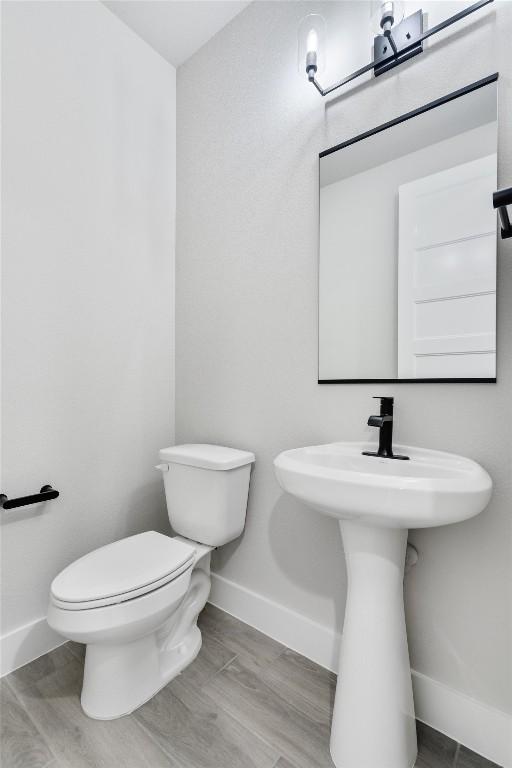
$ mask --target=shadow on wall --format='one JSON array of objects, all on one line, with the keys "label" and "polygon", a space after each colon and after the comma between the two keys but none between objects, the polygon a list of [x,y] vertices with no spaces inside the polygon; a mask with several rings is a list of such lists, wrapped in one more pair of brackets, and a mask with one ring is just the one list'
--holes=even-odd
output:
[{"label": "shadow on wall", "polygon": [[[324,603],[330,601],[336,629],[340,632],[343,622],[347,580],[340,533],[336,521],[305,506],[287,494],[281,492],[274,503],[270,505],[267,540],[273,564],[294,587],[294,591],[308,594]],[[212,571],[217,572],[222,571],[244,543],[244,535],[212,552]],[[251,518],[257,514],[256,506],[264,501],[260,499],[256,500],[250,498],[247,516],[246,533],[251,524]],[[290,605],[281,597],[277,600],[298,613],[309,615],[309,609],[293,600]],[[248,588],[266,596],[257,584],[244,584]],[[333,570],[332,562],[340,564]],[[250,553],[246,551],[244,556],[251,557]]]},{"label": "shadow on wall", "polygon": [[[281,491],[274,476],[273,466],[265,467],[259,466],[253,471],[258,473],[258,484],[255,483],[255,474],[251,478],[251,484],[245,531],[239,538],[224,545],[212,553],[212,572],[221,574],[233,559],[235,563],[247,562],[247,567],[244,587],[271,599],[300,614],[310,615],[320,600],[323,605],[323,613],[330,602],[333,627],[340,631],[343,623],[347,580],[340,532],[336,521],[309,508]],[[258,528],[268,545],[263,561],[258,563],[259,570],[267,568],[260,581],[255,574],[254,564],[247,561],[254,557],[249,543],[253,526]],[[293,584],[289,602],[285,591],[274,597],[268,596],[266,586],[273,575],[277,578],[276,568],[284,578],[284,583]],[[263,472],[268,473],[267,479],[273,484],[272,494],[262,493]],[[310,605],[302,605],[297,596],[301,593],[311,596]],[[260,530],[265,524],[261,516],[266,517],[266,532]]]},{"label": "shadow on wall", "polygon": [[[280,569],[299,589],[324,599],[331,597],[334,607],[337,628],[341,629],[345,607],[345,598],[347,578],[343,555],[341,538],[337,522],[305,506],[287,494],[282,493],[276,502],[271,512],[269,523],[269,538],[272,554]],[[333,555],[339,562],[340,566],[336,573],[332,572]]]},{"label": "shadow on wall", "polygon": [[140,487],[131,495],[121,520],[122,526],[115,532],[118,539],[145,531],[152,530],[168,535],[172,535],[167,510],[164,488],[159,472],[154,481]]},{"label": "shadow on wall", "polygon": [[50,502],[49,501],[36,504],[30,505],[9,510],[2,511],[2,525],[7,525],[11,523],[18,522],[31,518],[39,517],[50,512],[51,510]]}]

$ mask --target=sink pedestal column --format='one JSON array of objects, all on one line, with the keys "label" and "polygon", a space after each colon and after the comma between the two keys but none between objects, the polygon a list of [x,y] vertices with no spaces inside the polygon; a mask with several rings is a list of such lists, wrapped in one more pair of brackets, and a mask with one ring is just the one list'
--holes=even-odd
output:
[{"label": "sink pedestal column", "polygon": [[337,768],[413,768],[417,755],[415,720],[403,601],[403,579],[408,530],[363,525],[342,519],[340,524],[348,575],[348,590],[331,733],[331,755]]}]

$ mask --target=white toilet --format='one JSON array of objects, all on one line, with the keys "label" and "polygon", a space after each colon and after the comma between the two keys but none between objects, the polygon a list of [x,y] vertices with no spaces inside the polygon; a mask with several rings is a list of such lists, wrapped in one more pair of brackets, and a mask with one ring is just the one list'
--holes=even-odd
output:
[{"label": "white toilet", "polygon": [[68,566],[52,581],[48,615],[49,626],[67,638],[87,645],[81,703],[86,714],[95,719],[112,719],[128,714],[148,700],[193,661],[201,648],[201,634],[197,624],[198,615],[206,603],[210,590],[210,551],[238,537],[244,528],[251,466],[255,459],[252,453],[218,446],[197,444],[176,446],[160,451],[161,464],[157,467],[163,474],[169,518],[173,529],[178,535],[173,538],[151,531],[125,538],[93,551]]}]

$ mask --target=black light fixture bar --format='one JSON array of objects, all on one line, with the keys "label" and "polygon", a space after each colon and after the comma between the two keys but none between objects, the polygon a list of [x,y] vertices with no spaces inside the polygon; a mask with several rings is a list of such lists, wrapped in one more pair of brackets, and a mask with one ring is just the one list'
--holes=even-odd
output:
[{"label": "black light fixture bar", "polygon": [[[425,40],[494,1],[495,0],[478,0],[478,1],[417,36],[406,45],[398,49],[392,35],[392,29],[384,36],[389,40],[392,51],[388,56],[380,56],[374,59],[368,64],[349,75],[333,85],[323,88],[317,80],[315,75],[317,71],[309,70],[308,75],[309,79],[321,95],[325,96],[354,80],[366,73],[387,64],[397,65],[408,58],[405,54],[420,46]],[[420,48],[415,52],[420,53],[422,49]]]},{"label": "black light fixture bar", "polygon": [[493,207],[498,210],[501,223],[501,239],[512,238],[512,226],[507,208],[508,205],[512,205],[512,187],[498,190],[493,194]]}]

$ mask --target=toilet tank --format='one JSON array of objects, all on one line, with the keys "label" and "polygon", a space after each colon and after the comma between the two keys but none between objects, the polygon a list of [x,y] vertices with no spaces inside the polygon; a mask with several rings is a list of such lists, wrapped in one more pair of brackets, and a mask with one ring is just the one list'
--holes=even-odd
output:
[{"label": "toilet tank", "polygon": [[169,519],[175,533],[198,542],[212,546],[220,546],[238,537],[243,530],[245,523],[251,466],[255,459],[254,453],[215,445],[197,444],[187,444],[162,449],[159,454],[162,463],[158,466],[163,475]]}]

